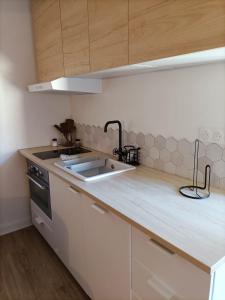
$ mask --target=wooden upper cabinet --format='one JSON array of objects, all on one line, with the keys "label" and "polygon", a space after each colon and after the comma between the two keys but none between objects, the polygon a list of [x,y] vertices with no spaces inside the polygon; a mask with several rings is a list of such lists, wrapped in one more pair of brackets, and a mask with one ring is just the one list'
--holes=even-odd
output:
[{"label": "wooden upper cabinet", "polygon": [[36,61],[38,81],[46,81],[60,77],[64,75],[63,57],[62,40],[61,32],[60,9],[60,5],[59,0],[32,0],[31,3],[32,15],[34,38],[34,44],[36,56]]},{"label": "wooden upper cabinet", "polygon": [[46,81],[65,76],[71,76],[141,62],[219,47],[225,46],[225,0],[31,0],[33,27],[38,81]]},{"label": "wooden upper cabinet", "polygon": [[90,72],[89,71],[89,45],[88,22],[88,12],[87,7],[88,5],[87,0],[60,0],[62,32],[63,44],[64,62],[65,74],[67,76]]},{"label": "wooden upper cabinet", "polygon": [[225,0],[134,0],[129,0],[129,64],[150,60],[203,50],[213,48],[220,47],[225,45]]},{"label": "wooden upper cabinet", "polygon": [[90,53],[90,59],[91,71],[95,71],[103,69],[111,68],[128,64],[128,0],[88,0],[89,24]]}]

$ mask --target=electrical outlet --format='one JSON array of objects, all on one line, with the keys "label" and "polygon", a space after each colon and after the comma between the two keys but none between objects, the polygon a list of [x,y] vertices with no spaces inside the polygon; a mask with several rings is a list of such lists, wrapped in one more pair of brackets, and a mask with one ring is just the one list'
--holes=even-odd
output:
[{"label": "electrical outlet", "polygon": [[219,144],[224,144],[224,131],[220,129],[214,129],[212,133],[212,137],[211,142]]},{"label": "electrical outlet", "polygon": [[224,145],[225,141],[225,134],[223,129],[219,128],[208,128],[202,127],[200,128],[199,129],[198,137],[202,142],[207,143],[216,143],[222,145]]},{"label": "electrical outlet", "polygon": [[206,143],[211,141],[212,137],[212,131],[208,128],[201,127],[203,128],[199,128],[199,132],[198,136],[201,141]]}]

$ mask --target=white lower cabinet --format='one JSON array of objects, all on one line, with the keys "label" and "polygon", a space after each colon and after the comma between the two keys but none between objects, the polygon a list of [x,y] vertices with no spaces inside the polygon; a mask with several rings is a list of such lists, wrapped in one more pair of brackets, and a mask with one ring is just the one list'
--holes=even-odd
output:
[{"label": "white lower cabinet", "polygon": [[209,300],[211,276],[179,256],[171,252],[157,244],[139,230],[132,228],[132,279],[133,299],[148,300]]},{"label": "white lower cabinet", "polygon": [[54,175],[50,174],[51,203],[52,207],[52,224],[47,224],[37,210],[33,210],[33,222],[41,233],[45,237],[66,266],[83,288],[93,300],[221,300],[225,299],[224,279],[225,275],[225,265],[223,265],[212,275],[208,274],[178,255],[169,251],[161,245],[150,239],[148,235],[135,228],[111,212],[107,208],[78,191],[68,183]]},{"label": "white lower cabinet", "polygon": [[83,213],[83,208],[82,195],[67,183],[56,176],[50,174],[51,201],[52,209],[52,218],[54,230],[55,242],[56,247],[55,251],[60,258],[86,292],[90,295],[90,291],[87,279],[87,266],[85,254],[84,243]]},{"label": "white lower cabinet", "polygon": [[131,226],[118,217],[102,208],[95,203],[88,197],[78,192],[67,183],[56,176],[50,174],[50,180],[52,211],[52,215],[56,248],[55,250],[57,254],[79,283],[93,300],[130,300],[131,283],[130,280],[130,268]]},{"label": "white lower cabinet", "polygon": [[88,277],[92,292],[92,298],[98,300],[130,300],[131,287],[130,276],[131,272],[130,267],[130,249],[131,227],[128,223],[124,221],[86,196],[83,195],[85,206],[84,224],[85,230],[85,238],[86,260],[89,268]]}]

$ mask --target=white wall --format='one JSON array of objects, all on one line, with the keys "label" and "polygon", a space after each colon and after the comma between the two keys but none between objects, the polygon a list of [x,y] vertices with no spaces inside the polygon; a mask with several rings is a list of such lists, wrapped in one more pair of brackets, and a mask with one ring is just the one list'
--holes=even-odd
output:
[{"label": "white wall", "polygon": [[103,88],[104,92],[100,95],[73,96],[72,106],[74,119],[81,123],[93,125],[103,126],[106,121],[112,119],[119,119],[123,121],[125,128],[136,132],[151,133],[155,135],[161,134],[166,137],[173,136],[178,139],[182,138],[186,138],[191,141],[195,139],[198,134],[199,127],[204,127],[225,129],[225,64],[219,63],[165,71],[161,71],[121,78],[104,80]]},{"label": "white wall", "polygon": [[70,100],[68,96],[60,96],[43,94],[29,94],[26,89],[27,84],[35,82],[35,67],[32,43],[32,37],[30,15],[29,0],[0,0],[0,234],[7,231],[18,227],[29,222],[30,217],[28,201],[29,194],[25,177],[25,164],[24,160],[17,152],[18,149],[28,147],[46,145],[50,143],[50,139],[56,135],[56,130],[51,126],[62,121],[67,117],[70,117],[71,111]]}]

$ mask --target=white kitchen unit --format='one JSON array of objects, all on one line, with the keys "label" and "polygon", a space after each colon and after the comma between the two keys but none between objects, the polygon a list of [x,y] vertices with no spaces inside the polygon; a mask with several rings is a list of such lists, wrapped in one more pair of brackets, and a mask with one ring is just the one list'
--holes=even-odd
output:
[{"label": "white kitchen unit", "polygon": [[[132,172],[89,183],[79,180],[56,167],[51,160],[40,160],[31,153],[37,153],[36,149],[23,150],[24,156],[47,170],[50,175],[50,181],[52,216],[52,223],[43,222],[44,216],[34,209],[33,219],[36,226],[80,284],[93,300],[221,300],[225,300],[225,286],[224,282],[225,274],[225,223],[224,219],[225,205],[225,193],[212,191],[211,197],[203,202],[187,200],[181,197],[177,192],[177,188],[181,185],[181,181],[169,175],[143,167],[138,168]],[[51,225],[50,232],[47,225]]]},{"label": "white kitchen unit", "polygon": [[131,225],[126,222],[85,195],[83,195],[85,207],[84,223],[85,231],[85,239],[86,261],[88,265],[88,279],[93,295],[93,299],[100,300],[130,300],[131,287],[130,276],[131,272],[130,261],[130,249]]},{"label": "white kitchen unit", "polygon": [[87,266],[84,248],[83,214],[82,202],[82,198],[80,193],[70,186],[70,184],[53,175],[50,172],[50,179],[52,211],[53,227],[54,227],[55,251],[60,258],[76,279],[88,294],[90,293],[87,282]]},{"label": "white kitchen unit", "polygon": [[130,248],[131,226],[127,223],[110,212],[105,210],[89,198],[72,187],[67,183],[56,176],[50,174],[52,213],[56,250],[57,254],[91,298],[98,300],[129,300],[131,291],[130,280]]},{"label": "white kitchen unit", "polygon": [[[51,233],[53,237],[50,244],[63,262],[90,297],[94,300],[217,300],[224,300],[220,297],[225,293],[223,285],[225,268],[222,264],[214,273],[210,274],[170,250],[157,241],[113,213],[101,202],[93,200],[71,184],[50,173],[50,181],[52,212],[52,229]],[[36,225],[45,238],[49,240],[49,234],[45,237],[46,225],[42,223]],[[34,219],[38,216],[34,215]]]}]

